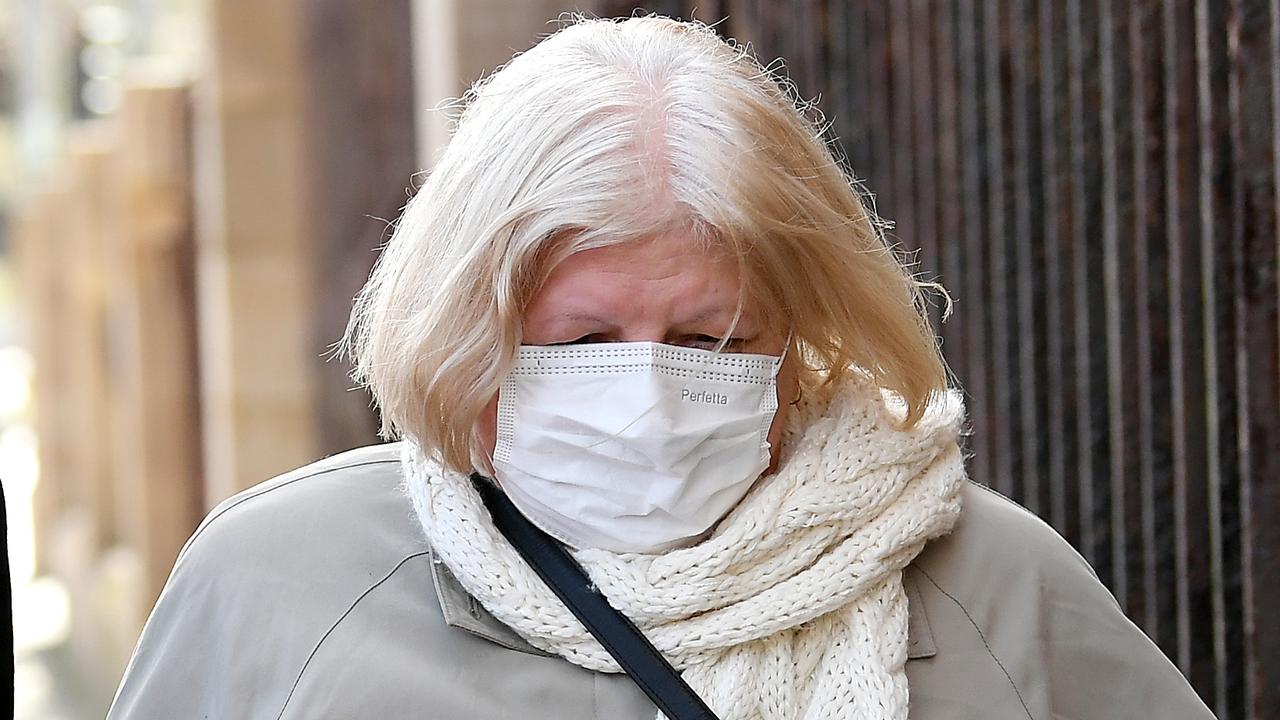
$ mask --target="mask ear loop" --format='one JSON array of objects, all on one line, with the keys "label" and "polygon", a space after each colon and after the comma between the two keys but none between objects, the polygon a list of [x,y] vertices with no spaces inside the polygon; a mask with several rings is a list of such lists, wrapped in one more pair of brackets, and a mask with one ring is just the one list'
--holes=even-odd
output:
[{"label": "mask ear loop", "polygon": [[791,348],[792,343],[794,339],[794,328],[789,328],[787,338],[781,354],[775,362],[774,373],[775,381],[777,375],[786,359]]},{"label": "mask ear loop", "polygon": [[[778,359],[777,370],[780,370],[782,365],[785,361],[794,340],[794,327],[788,330],[788,338],[782,354]],[[796,386],[796,396],[788,405],[795,406],[799,404],[803,398],[804,384],[797,379]],[[776,371],[775,372],[775,382],[776,380]]]},{"label": "mask ear loop", "polygon": [[794,338],[794,328],[789,326],[787,338],[781,354],[775,361],[772,371],[771,382],[774,399],[773,405],[775,413],[779,406],[778,399],[779,390],[778,385],[778,376],[782,367],[786,360]]}]

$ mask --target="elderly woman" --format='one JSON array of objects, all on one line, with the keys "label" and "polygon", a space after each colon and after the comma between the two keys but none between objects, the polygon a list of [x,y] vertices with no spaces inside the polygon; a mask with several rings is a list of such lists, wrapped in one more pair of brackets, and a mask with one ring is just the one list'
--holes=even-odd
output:
[{"label": "elderly woman", "polygon": [[1013,503],[966,479],[957,440],[963,412],[918,299],[921,287],[887,247],[872,216],[793,97],[743,49],[724,42],[706,27],[649,17],[573,23],[515,59],[472,92],[448,150],[407,209],[355,309],[348,343],[397,443],[341,454],[260,485],[219,505],[189,541],[147,625],[111,710],[112,718],[653,718],[659,706],[675,717],[761,718],[1211,718],[1174,667],[1123,614],[1083,560],[1046,525]]}]

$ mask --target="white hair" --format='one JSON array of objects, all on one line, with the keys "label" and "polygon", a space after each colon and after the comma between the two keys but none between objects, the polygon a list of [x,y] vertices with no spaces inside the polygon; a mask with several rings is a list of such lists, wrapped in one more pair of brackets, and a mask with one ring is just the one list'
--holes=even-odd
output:
[{"label": "white hair", "polygon": [[410,202],[355,307],[343,346],[356,358],[355,377],[369,387],[381,409],[384,436],[408,436],[456,470],[470,470],[474,423],[505,377],[520,343],[523,308],[557,263],[575,252],[652,237],[676,227],[687,227],[696,240],[729,249],[743,266],[743,293],[758,299],[772,328],[791,328],[813,377],[833,379],[857,367],[903,398],[912,424],[947,380],[920,298],[921,286],[884,241],[878,225],[785,81],[763,68],[747,49],[723,40],[705,25],[651,16],[616,20],[579,19],[512,60],[468,93],[452,139],[422,188]]}]

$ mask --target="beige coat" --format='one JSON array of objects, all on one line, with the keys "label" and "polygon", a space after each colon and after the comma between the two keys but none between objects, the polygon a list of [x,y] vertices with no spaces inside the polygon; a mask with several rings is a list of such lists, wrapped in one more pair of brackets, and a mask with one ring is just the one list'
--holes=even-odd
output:
[{"label": "beige coat", "polygon": [[[187,543],[145,628],[108,718],[453,718],[541,720],[650,720],[656,709],[626,676],[595,673],[539,652],[489,615],[432,556],[402,486],[396,445],[359,449],[311,465],[238,494],[215,509]],[[1046,524],[1012,502],[974,483],[963,489],[965,509],[956,531],[928,546],[904,575],[909,599],[909,683],[914,720],[1212,718],[1211,714],[1171,663],[1124,614],[1081,557]]]}]

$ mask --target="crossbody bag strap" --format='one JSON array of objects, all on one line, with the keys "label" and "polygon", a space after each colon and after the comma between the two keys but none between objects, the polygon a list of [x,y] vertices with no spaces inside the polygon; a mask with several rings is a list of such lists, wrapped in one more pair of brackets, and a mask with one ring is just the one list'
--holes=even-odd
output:
[{"label": "crossbody bag strap", "polygon": [[472,479],[499,530],[540,577],[665,715],[671,720],[717,720],[715,715],[644,635],[626,616],[614,609],[603,595],[594,589],[585,573],[559,543],[531,523],[489,479],[474,473]]}]

